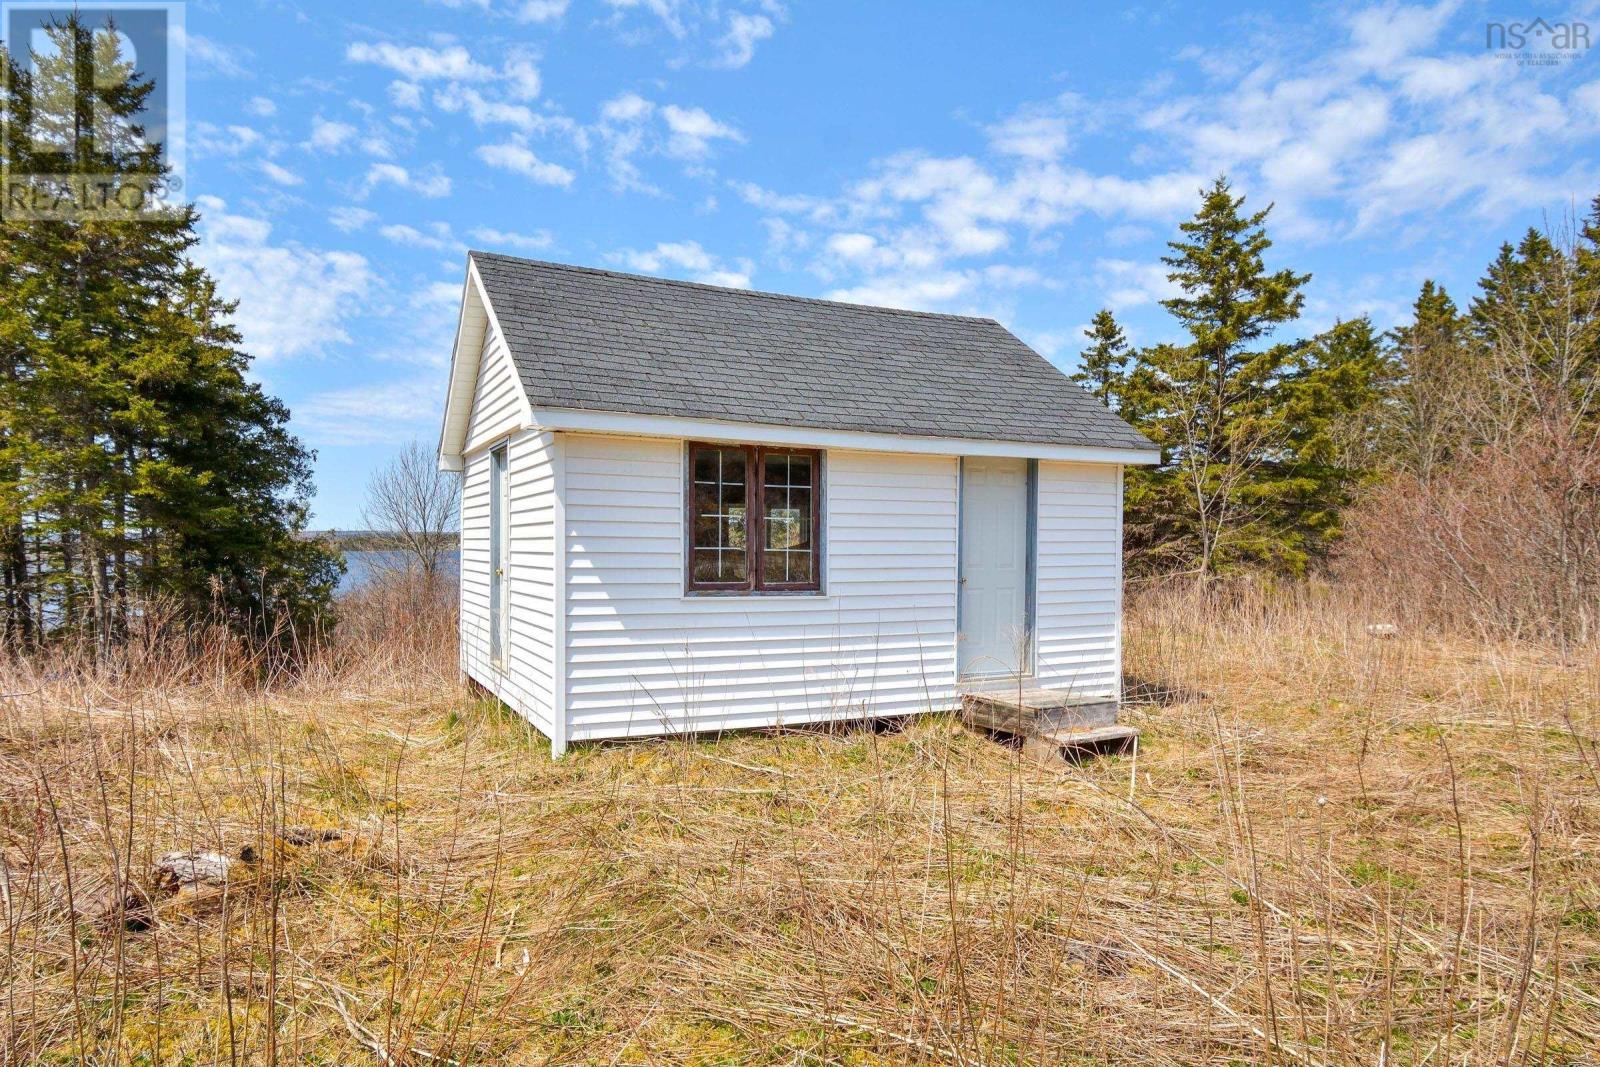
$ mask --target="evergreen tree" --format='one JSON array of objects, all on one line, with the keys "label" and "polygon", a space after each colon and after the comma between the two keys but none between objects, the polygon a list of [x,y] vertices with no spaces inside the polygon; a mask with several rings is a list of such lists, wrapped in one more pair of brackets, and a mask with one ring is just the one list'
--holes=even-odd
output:
[{"label": "evergreen tree", "polygon": [[[1589,325],[1583,358],[1591,381],[1600,377],[1600,194],[1591,203],[1589,214],[1583,220],[1580,227],[1574,255],[1575,275],[1579,291],[1575,301],[1581,310],[1580,315],[1586,318]],[[1600,402],[1590,406],[1600,407]]]},{"label": "evergreen tree", "polygon": [[1131,354],[1125,335],[1110,309],[1101,309],[1094,317],[1090,326],[1083,332],[1092,344],[1080,354],[1081,369],[1069,377],[1102,402],[1115,407],[1116,399],[1121,392]]},{"label": "evergreen tree", "polygon": [[1126,521],[1138,569],[1188,570],[1204,578],[1234,563],[1262,561],[1294,568],[1303,564],[1303,550],[1293,543],[1293,525],[1283,514],[1305,492],[1283,460],[1290,443],[1287,382],[1298,349],[1294,344],[1267,343],[1276,327],[1296,320],[1304,300],[1300,290],[1310,276],[1265,269],[1263,255],[1271,246],[1263,225],[1271,208],[1244,214],[1244,197],[1234,195],[1225,177],[1217,179],[1163,261],[1182,294],[1162,302],[1190,336],[1184,345],[1161,345],[1142,351],[1122,390],[1121,409],[1165,451],[1166,465],[1130,474]]},{"label": "evergreen tree", "polygon": [[1470,399],[1480,391],[1481,368],[1470,342],[1468,324],[1445,289],[1430,279],[1424,281],[1413,307],[1413,323],[1392,330],[1388,337],[1394,373],[1388,409],[1391,444],[1388,464],[1413,473],[1425,481],[1460,451],[1471,432],[1465,413],[1473,405]]},{"label": "evergreen tree", "polygon": [[1563,244],[1532,228],[1515,247],[1505,244],[1479,284],[1479,292],[1469,311],[1470,332],[1483,379],[1478,408],[1470,416],[1479,441],[1504,444],[1535,420],[1553,420],[1555,432],[1568,435],[1594,415],[1600,403],[1596,393],[1600,364],[1600,300],[1594,277],[1596,218],[1588,218],[1571,241]]},{"label": "evergreen tree", "polygon": [[1286,559],[1294,570],[1326,555],[1339,533],[1341,512],[1353,501],[1356,489],[1380,475],[1391,447],[1386,402],[1399,372],[1367,316],[1340,323],[1298,350],[1283,381],[1284,404],[1281,418],[1287,430],[1286,447],[1278,469],[1283,477],[1284,505],[1278,524]]},{"label": "evergreen tree", "polygon": [[1590,296],[1600,295],[1600,194],[1591,201],[1589,212],[1582,221],[1577,242],[1576,259],[1578,270],[1584,281],[1586,293]]},{"label": "evergreen tree", "polygon": [[[9,636],[27,640],[43,626],[77,626],[107,645],[124,634],[138,597],[169,594],[198,612],[220,605],[239,626],[260,630],[278,619],[304,623],[327,602],[339,564],[302,536],[309,492],[309,455],[287,431],[287,410],[246,379],[248,359],[211,280],[190,259],[198,215],[190,206],[127,217],[89,216],[55,220],[0,219],[0,276],[7,288],[0,309],[0,519],[7,539],[0,566],[6,585]],[[137,120],[153,84],[135,77],[115,51],[117,38],[73,17],[51,27],[54,49],[34,57],[33,74],[14,79],[5,105],[12,114],[28,116],[46,144],[63,150],[44,159],[15,129],[3,148],[14,171],[48,167],[63,180],[71,176],[164,174],[159,145],[146,143]],[[121,70],[125,79],[85,77],[93,70]]]}]

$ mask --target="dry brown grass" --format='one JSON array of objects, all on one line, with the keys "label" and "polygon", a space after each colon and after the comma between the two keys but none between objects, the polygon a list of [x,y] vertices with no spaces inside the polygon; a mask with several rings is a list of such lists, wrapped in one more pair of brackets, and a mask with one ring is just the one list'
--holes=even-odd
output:
[{"label": "dry brown grass", "polygon": [[[1140,753],[1069,768],[1039,765],[938,715],[896,732],[810,732],[580,748],[557,764],[520,723],[455,686],[448,639],[415,641],[403,656],[347,647],[339,666],[260,692],[226,684],[99,683],[83,673],[13,678],[0,727],[5,880],[1,1037],[8,1062],[643,1063],[1578,1063],[1600,1046],[1600,910],[1595,853],[1600,816],[1600,659],[1559,664],[1536,649],[1366,637],[1363,619],[1304,594],[1203,606],[1176,596],[1146,598],[1130,617],[1128,665],[1142,695],[1125,714],[1144,729]],[[98,919],[120,876],[138,898],[154,856],[172,848],[259,852],[223,895],[161,903],[148,931]],[[343,828],[357,838],[295,848],[279,839],[289,826]]]}]

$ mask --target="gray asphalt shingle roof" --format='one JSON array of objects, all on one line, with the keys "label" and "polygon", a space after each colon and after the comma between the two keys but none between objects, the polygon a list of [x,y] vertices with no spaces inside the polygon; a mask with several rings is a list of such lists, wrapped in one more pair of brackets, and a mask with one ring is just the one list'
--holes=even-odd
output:
[{"label": "gray asphalt shingle roof", "polygon": [[1148,441],[994,320],[879,308],[704,285],[474,252],[470,253],[534,408],[578,409],[935,437],[1151,449]]}]

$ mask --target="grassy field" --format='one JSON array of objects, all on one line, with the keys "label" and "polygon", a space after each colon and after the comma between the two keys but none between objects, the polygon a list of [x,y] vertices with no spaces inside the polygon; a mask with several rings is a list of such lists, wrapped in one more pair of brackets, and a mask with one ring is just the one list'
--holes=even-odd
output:
[{"label": "grassy field", "polygon": [[[1074,766],[1041,764],[938,715],[889,731],[802,732],[580,748],[558,763],[515,718],[457,688],[446,639],[392,657],[369,652],[295,684],[252,693],[224,679],[113,683],[83,672],[14,669],[0,726],[4,933],[0,1034],[7,1063],[935,1063],[1600,1063],[1600,658],[1415,636],[1369,638],[1362,617],[1295,598],[1221,607],[1149,599],[1129,618],[1127,719],[1144,731],[1139,753]],[[251,854],[221,887],[168,897],[149,887],[155,858],[174,848]]]}]

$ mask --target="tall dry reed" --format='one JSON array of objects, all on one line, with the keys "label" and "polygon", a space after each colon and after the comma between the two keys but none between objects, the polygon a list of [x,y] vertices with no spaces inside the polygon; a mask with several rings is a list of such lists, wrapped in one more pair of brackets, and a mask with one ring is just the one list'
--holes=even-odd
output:
[{"label": "tall dry reed", "polygon": [[[1591,651],[1561,661],[1531,647],[1366,632],[1370,619],[1323,591],[1235,589],[1224,597],[1171,589],[1132,598],[1128,626],[1129,718],[1143,730],[1139,753],[1072,766],[1039,764],[938,714],[896,730],[797,731],[579,748],[559,762],[517,720],[457,687],[450,624],[419,638],[380,599],[318,668],[251,688],[174,676],[12,666],[0,729],[0,830],[5,836],[1,1028],[7,1062],[364,1063],[1575,1063],[1600,1045],[1600,902],[1594,846],[1600,821],[1600,663]],[[252,856],[219,892],[161,897],[147,874],[162,852],[197,848]]]}]

